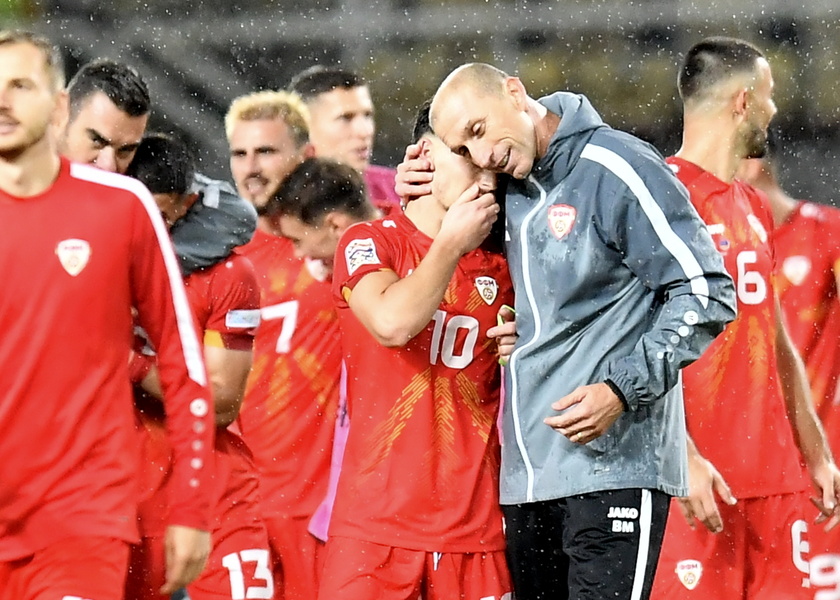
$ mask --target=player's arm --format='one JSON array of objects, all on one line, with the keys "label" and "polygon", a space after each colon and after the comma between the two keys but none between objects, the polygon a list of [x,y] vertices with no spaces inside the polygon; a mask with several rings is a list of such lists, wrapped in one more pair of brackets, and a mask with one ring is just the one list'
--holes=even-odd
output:
[{"label": "player's arm", "polygon": [[355,285],[347,301],[354,314],[365,327],[383,346],[394,347],[404,345],[425,328],[437,310],[462,255],[478,247],[489,232],[499,210],[492,193],[479,195],[478,185],[473,185],[450,207],[428,252],[411,274],[404,278],[389,270],[373,271],[363,276]]},{"label": "player's arm", "polygon": [[714,494],[719,495],[727,504],[734,505],[736,501],[723,477],[710,461],[703,457],[690,435],[687,435],[687,450],[689,473],[689,496],[684,498],[678,498],[679,507],[684,517],[691,528],[696,528],[695,519],[699,521],[712,533],[718,533],[723,530],[723,523]]},{"label": "player's arm", "polygon": [[198,576],[206,563],[210,548],[209,528],[211,513],[210,503],[214,463],[212,459],[214,426],[212,400],[200,345],[178,265],[167,231],[156,205],[146,189],[137,182],[136,192],[138,199],[131,238],[131,270],[132,304],[137,309],[138,320],[157,352],[157,368],[164,393],[167,433],[173,452],[173,481],[169,510],[169,527],[166,534],[167,572],[163,593],[168,593],[188,584]]},{"label": "player's arm", "polygon": [[778,298],[776,298],[776,351],[778,367],[787,413],[792,426],[795,440],[811,475],[813,481],[821,496],[816,503],[825,516],[833,515],[830,528],[840,522],[840,472],[835,465],[827,439],[815,411],[804,365],[787,332]]},{"label": "player's arm", "polygon": [[215,420],[217,426],[226,426],[230,424],[238,417],[244,395],[246,380],[252,364],[252,352],[248,350],[235,350],[222,347],[205,346],[205,357],[215,402]]},{"label": "player's arm", "polygon": [[[259,294],[256,276],[250,261],[240,255],[226,261],[226,268],[214,272],[208,297],[212,299],[207,315],[203,336],[205,361],[214,400],[216,426],[227,426],[237,418],[244,395],[247,377],[251,367],[254,333],[259,323]],[[158,370],[152,366],[142,382],[142,387],[155,397],[162,398]]]},{"label": "player's arm", "polygon": [[[214,400],[215,418],[216,426],[226,426],[233,422],[238,416],[241,406],[248,374],[252,363],[252,352],[248,350],[234,350],[214,345],[204,345],[204,356]],[[157,367],[152,363],[141,383],[141,387],[155,398],[163,400],[163,392]]]}]

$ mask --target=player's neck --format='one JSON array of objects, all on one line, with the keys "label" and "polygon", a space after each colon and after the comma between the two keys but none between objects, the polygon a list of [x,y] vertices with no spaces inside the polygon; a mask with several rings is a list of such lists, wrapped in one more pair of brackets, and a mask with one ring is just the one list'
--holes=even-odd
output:
[{"label": "player's neck", "polygon": [[57,151],[47,135],[43,138],[22,152],[11,155],[0,155],[0,189],[12,196],[20,198],[26,198],[40,195],[49,189],[57,178],[60,167],[60,159]]},{"label": "player's neck", "polygon": [[440,230],[442,221],[446,211],[432,195],[426,195],[409,202],[405,209],[405,215],[415,226],[420,231],[432,239],[436,237]]},{"label": "player's neck", "polygon": [[529,105],[532,112],[535,125],[536,138],[537,142],[536,149],[536,158],[539,159],[545,156],[549,144],[560,124],[561,117],[550,111],[534,99],[528,98]]},{"label": "player's neck", "polygon": [[268,217],[263,216],[259,216],[257,222],[257,229],[265,233],[273,234],[274,233],[271,227]]},{"label": "player's neck", "polygon": [[722,127],[716,119],[692,119],[686,116],[682,145],[676,156],[700,167],[726,183],[732,183],[742,159],[736,151],[735,132],[726,127]]},{"label": "player's neck", "polygon": [[769,186],[755,186],[765,193],[768,198],[775,225],[778,226],[785,222],[798,206],[800,202],[790,196],[778,185],[773,185]]}]

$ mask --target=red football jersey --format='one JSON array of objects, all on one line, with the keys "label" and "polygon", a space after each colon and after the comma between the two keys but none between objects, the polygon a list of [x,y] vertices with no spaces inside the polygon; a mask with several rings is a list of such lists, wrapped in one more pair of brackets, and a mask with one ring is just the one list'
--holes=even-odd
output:
[{"label": "red football jersey", "polygon": [[152,198],[139,181],[62,160],[58,179],[44,194],[18,199],[0,191],[0,277],[4,283],[0,301],[0,376],[4,387],[0,400],[0,562],[24,557],[59,540],[77,536],[97,536],[136,540],[138,463],[128,360],[133,341],[132,306],[159,352],[160,370],[175,460],[170,523],[208,529],[212,480],[213,409],[201,349],[169,235]]},{"label": "red football jersey", "polygon": [[239,249],[254,263],[261,292],[261,321],[254,344],[254,360],[239,421],[244,438],[254,454],[259,471],[263,512],[267,516],[277,515],[310,517],[326,495],[339,393],[341,357],[337,317],[330,293],[330,287],[320,263],[296,259],[291,241],[258,230],[252,241]]},{"label": "red football jersey", "polygon": [[[259,292],[253,267],[247,258],[236,253],[209,268],[195,271],[184,279],[187,294],[199,331],[203,334],[204,345],[236,350],[251,350],[255,331],[259,321]],[[227,523],[229,527],[243,526],[256,517],[259,499],[256,471],[251,454],[237,434],[225,428],[216,428],[215,457],[216,474],[213,481],[213,521],[211,529],[215,531]],[[139,432],[144,451],[143,478],[139,516],[141,535],[148,537],[163,536],[167,521],[171,462],[171,448],[163,435],[164,420],[153,414],[140,414],[144,426]],[[231,519],[232,515],[241,515],[242,519]],[[234,495],[235,501],[223,500]]]},{"label": "red football jersey", "polygon": [[333,291],[338,309],[347,375],[347,394],[351,425],[329,534],[363,540],[384,545],[431,552],[477,552],[504,549],[502,518],[498,500],[500,449],[496,423],[500,394],[500,373],[496,344],[485,335],[496,323],[498,308],[512,301],[512,286],[503,255],[477,250],[464,256],[432,321],[403,347],[388,348],[379,344],[353,314],[345,300],[362,276],[387,268],[406,278],[425,256],[433,242],[403,214],[350,227],[337,247]]},{"label": "red football jersey", "polygon": [[788,330],[805,362],[817,411],[824,425],[836,457],[840,451],[840,411],[835,404],[840,373],[840,302],[836,293],[840,276],[840,209],[811,203],[801,203],[791,215],[772,233],[777,259],[777,283]]},{"label": "red football jersey", "polygon": [[396,170],[388,167],[373,165],[369,165],[365,170],[363,175],[368,196],[372,204],[378,208],[384,216],[395,215],[402,212],[401,200],[395,191],[395,182]]},{"label": "red football jersey", "polygon": [[769,235],[774,226],[764,195],[740,180],[728,184],[692,163],[673,157],[668,159],[678,178],[689,190],[692,203],[706,224],[736,286],[739,315],[715,340],[702,357],[682,371],[688,431],[703,455],[717,467],[738,499],[801,491],[808,486],[782,396],[776,358],[776,334],[773,272],[774,257]]}]

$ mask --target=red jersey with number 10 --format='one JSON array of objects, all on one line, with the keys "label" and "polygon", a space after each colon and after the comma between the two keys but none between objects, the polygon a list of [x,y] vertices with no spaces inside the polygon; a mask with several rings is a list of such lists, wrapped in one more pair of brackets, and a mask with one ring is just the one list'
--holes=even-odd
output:
[{"label": "red jersey with number 10", "polygon": [[840,212],[837,208],[802,202],[772,234],[777,257],[777,278],[779,294],[789,333],[803,357],[808,373],[815,405],[832,445],[835,457],[840,453],[840,408],[835,404],[840,398],[837,394],[840,375],[840,302],[837,291],[840,280]]},{"label": "red jersey with number 10", "polygon": [[304,261],[295,257],[292,241],[272,235],[258,229],[252,241],[239,249],[254,265],[261,292],[261,322],[255,339],[253,363],[239,420],[244,439],[253,453],[260,475],[261,505],[266,516],[287,516],[310,517],[326,495],[339,394],[341,359],[337,317],[330,293],[330,286],[319,262]]},{"label": "red jersey with number 10", "polygon": [[683,378],[687,428],[702,454],[718,468],[737,499],[803,491],[808,486],[785,408],[777,369],[775,304],[773,282],[774,254],[769,238],[773,223],[764,195],[738,179],[729,185],[695,164],[673,157],[668,159],[678,178],[689,190],[692,203],[706,224],[736,286],[738,315],[715,340],[699,360],[683,370]]},{"label": "red jersey with number 10", "polygon": [[347,374],[347,396],[351,424],[329,533],[395,547],[432,552],[478,552],[504,549],[502,518],[498,500],[500,450],[496,423],[500,394],[500,370],[495,342],[485,334],[495,324],[499,307],[512,301],[512,286],[504,257],[478,249],[463,257],[430,324],[403,347],[389,348],[380,345],[354,316],[346,301],[355,285],[368,273],[388,269],[405,279],[426,255],[432,242],[403,213],[393,217],[353,226],[345,233],[337,249],[333,291],[338,308]]}]

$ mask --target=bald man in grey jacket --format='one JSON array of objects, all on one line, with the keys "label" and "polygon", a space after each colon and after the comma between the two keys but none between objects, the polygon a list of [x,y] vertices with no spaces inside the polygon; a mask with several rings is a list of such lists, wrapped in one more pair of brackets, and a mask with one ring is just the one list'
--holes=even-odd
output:
[{"label": "bald man in grey jacket", "polygon": [[688,195],[654,147],[604,123],[584,96],[560,92],[537,101],[529,97],[520,81],[488,65],[472,64],[458,68],[441,85],[432,104],[432,126],[439,137],[454,151],[471,158],[478,166],[512,176],[506,197],[507,251],[516,294],[518,340],[509,363],[505,412],[501,500],[505,510],[510,560],[517,598],[632,599],[648,598],[664,530],[670,497],[687,495],[686,438],[679,370],[697,359],[735,314],[735,290],[706,228],[688,201]]}]

